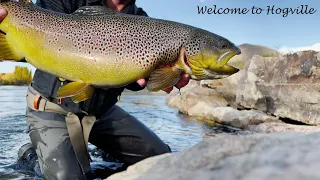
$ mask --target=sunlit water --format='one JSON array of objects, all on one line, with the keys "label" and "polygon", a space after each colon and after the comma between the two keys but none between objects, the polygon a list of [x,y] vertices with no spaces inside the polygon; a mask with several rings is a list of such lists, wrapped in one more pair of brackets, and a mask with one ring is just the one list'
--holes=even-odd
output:
[{"label": "sunlit water", "polygon": [[[233,132],[238,130],[232,130],[225,127],[209,127],[192,119],[182,115],[175,109],[168,107],[165,102],[166,96],[158,95],[134,95],[125,93],[118,104],[145,124],[151,129],[166,143],[171,147],[173,152],[177,152],[182,150],[187,147],[191,147],[200,141],[206,136],[218,133]],[[19,169],[11,168],[15,165],[17,158],[17,153],[20,147],[29,141],[29,137],[26,130],[25,115],[26,102],[25,98],[27,87],[5,86],[0,86],[0,179],[13,179],[24,178],[24,175],[19,172]],[[99,158],[94,158],[95,161],[99,161]]]}]

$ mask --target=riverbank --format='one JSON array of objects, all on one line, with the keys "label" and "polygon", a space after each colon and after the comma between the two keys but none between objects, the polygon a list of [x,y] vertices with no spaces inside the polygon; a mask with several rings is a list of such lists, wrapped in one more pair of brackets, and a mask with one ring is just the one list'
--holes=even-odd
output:
[{"label": "riverbank", "polygon": [[32,82],[32,71],[27,68],[28,67],[16,66],[14,71],[11,73],[0,73],[0,86],[5,85],[22,86],[26,86]]},{"label": "riverbank", "polygon": [[283,56],[265,57],[258,55],[254,55],[246,62],[244,67],[237,73],[225,79],[199,82],[193,81],[185,88],[181,89],[181,96],[176,92],[172,92],[167,99],[167,104],[190,116],[217,122],[239,128],[256,132],[280,132],[287,131],[310,132],[320,131],[320,80],[320,53],[315,51],[305,51]]},{"label": "riverbank", "polygon": [[171,92],[166,100],[167,104],[188,116],[203,121],[222,124],[243,130],[241,134],[234,135],[226,134],[217,134],[205,138],[194,146],[172,154],[166,154],[149,158],[129,167],[126,171],[109,176],[108,180],[140,180],[148,179],[159,180],[163,179],[174,180],[180,179],[193,180],[225,179],[242,180],[256,179],[263,180],[276,179],[283,180],[320,179],[318,147],[320,146],[320,65],[320,53],[313,51],[306,51],[293,54],[268,57],[260,55],[253,55],[248,61],[244,62],[244,67],[236,74],[228,78],[212,81],[204,81],[200,82],[192,81],[185,87],[181,89],[181,95],[176,91]]}]

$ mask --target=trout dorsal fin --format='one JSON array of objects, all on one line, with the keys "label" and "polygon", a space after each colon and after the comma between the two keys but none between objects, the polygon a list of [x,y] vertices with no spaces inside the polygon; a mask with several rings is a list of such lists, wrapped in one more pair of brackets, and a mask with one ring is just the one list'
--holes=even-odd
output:
[{"label": "trout dorsal fin", "polygon": [[96,16],[111,15],[119,13],[111,9],[104,6],[84,6],[82,7],[81,7],[71,14],[74,14],[72,15],[87,16]]}]

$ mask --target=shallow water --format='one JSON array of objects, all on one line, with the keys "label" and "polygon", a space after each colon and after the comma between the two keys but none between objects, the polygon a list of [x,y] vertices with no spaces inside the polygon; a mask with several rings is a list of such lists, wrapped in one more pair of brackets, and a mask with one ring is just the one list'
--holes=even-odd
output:
[{"label": "shallow water", "polygon": [[[214,135],[218,133],[233,133],[239,131],[226,127],[213,127],[207,126],[202,123],[195,121],[193,118],[187,117],[179,113],[178,110],[168,107],[165,102],[166,96],[160,95],[134,95],[129,93],[125,93],[118,104],[145,124],[151,129],[166,143],[171,147],[173,152],[177,152],[194,145],[200,141],[205,137]],[[26,130],[25,116],[25,111],[26,103],[25,98],[27,87],[7,86],[0,86],[0,179],[25,179],[25,172],[16,168],[17,153],[20,147],[29,141],[29,137]],[[101,162],[101,158],[95,156],[94,160],[97,165]],[[90,148],[93,148],[91,144]]]}]

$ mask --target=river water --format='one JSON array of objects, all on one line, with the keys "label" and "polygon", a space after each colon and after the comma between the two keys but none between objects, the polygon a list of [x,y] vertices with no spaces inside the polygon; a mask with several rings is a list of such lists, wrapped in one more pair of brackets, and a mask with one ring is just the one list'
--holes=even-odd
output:
[{"label": "river water", "polygon": [[[165,102],[166,96],[160,95],[136,95],[124,92],[118,105],[120,106],[140,120],[156,133],[161,139],[171,147],[173,152],[177,152],[194,145],[207,136],[211,136],[218,133],[231,133],[239,131],[222,126],[217,127],[208,126],[191,118],[178,113],[178,110],[168,107]],[[17,153],[20,147],[29,141],[29,137],[26,130],[25,116],[25,111],[26,103],[25,98],[27,87],[7,86],[0,86],[0,179],[25,179],[25,172],[21,169],[16,168]],[[98,162],[102,161],[101,158],[94,158],[93,160]],[[91,144],[90,149],[94,148]]]}]

